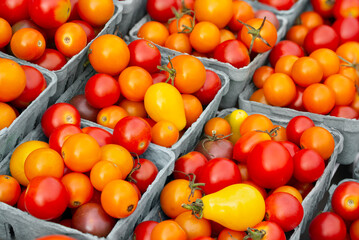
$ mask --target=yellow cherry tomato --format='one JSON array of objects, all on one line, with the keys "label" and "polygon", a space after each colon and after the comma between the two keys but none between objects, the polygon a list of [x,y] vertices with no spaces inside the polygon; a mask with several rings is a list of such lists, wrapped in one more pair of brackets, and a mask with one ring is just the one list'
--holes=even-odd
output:
[{"label": "yellow cherry tomato", "polygon": [[227,139],[230,140],[234,145],[237,141],[241,136],[240,131],[240,127],[242,123],[248,116],[248,115],[245,111],[241,109],[238,109],[234,111],[226,116],[225,117],[224,119],[230,124],[232,133],[232,135]]}]

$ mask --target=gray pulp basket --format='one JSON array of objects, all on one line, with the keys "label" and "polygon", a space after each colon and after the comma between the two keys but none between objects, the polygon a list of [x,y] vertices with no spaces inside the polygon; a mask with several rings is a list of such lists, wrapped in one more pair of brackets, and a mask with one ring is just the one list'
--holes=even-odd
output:
[{"label": "gray pulp basket", "polygon": [[6,58],[11,59],[22,65],[25,65],[33,67],[40,71],[43,75],[47,83],[47,86],[41,94],[19,115],[13,122],[9,127],[0,130],[0,161],[16,146],[18,142],[38,124],[41,116],[47,108],[49,104],[50,98],[56,93],[56,88],[57,78],[55,74],[43,68],[38,67],[37,65],[26,62],[19,61],[13,58],[9,58],[0,52],[0,58]]},{"label": "gray pulp basket", "polygon": [[[323,124],[315,124],[325,128],[330,131],[334,138],[335,142],[335,148],[330,158],[323,174],[316,182],[314,187],[306,197],[303,201],[302,204],[304,211],[304,215],[302,221],[299,226],[294,229],[294,231],[287,233],[287,239],[292,240],[299,240],[301,235],[305,231],[317,208],[325,193],[328,189],[337,167],[337,162],[338,154],[342,151],[343,147],[343,138],[342,134],[338,131]],[[291,117],[279,117],[274,115],[268,114],[263,114],[271,119],[273,123],[286,127]],[[234,108],[221,110],[218,114],[219,117],[223,117],[227,115],[236,109]],[[247,110],[248,115],[256,113],[249,110]]]},{"label": "gray pulp basket", "polygon": [[122,19],[119,25],[118,26],[118,30],[121,36],[126,36],[130,28],[143,17],[146,13],[146,6],[147,0],[124,0],[120,1],[118,0],[114,0],[114,2],[116,2],[123,7],[122,15]]},{"label": "gray pulp basket", "polygon": [[352,165],[352,169],[351,167],[352,173],[352,177],[359,180],[359,152],[356,156],[356,157]]},{"label": "gray pulp basket", "polygon": [[309,4],[309,0],[299,0],[288,10],[278,10],[268,5],[258,2],[258,0],[244,0],[247,2],[253,4],[253,6],[257,8],[258,9],[262,9],[269,10],[273,12],[278,16],[284,17],[287,21],[288,23],[286,27],[286,32],[288,31],[291,26],[295,23],[295,21],[300,14],[307,8]]},{"label": "gray pulp basket", "polygon": [[[88,60],[88,50],[92,42],[98,37],[102,35],[109,34],[113,34],[120,23],[121,23],[123,7],[119,3],[114,1],[115,3],[115,9],[114,14],[111,18],[105,25],[98,35],[83,49],[77,54],[70,59],[60,70],[52,71],[51,72],[55,73],[57,77],[57,84],[56,93],[52,96],[50,100],[50,104],[54,103],[59,97],[74,81],[85,69],[87,64],[86,63]],[[29,62],[21,60],[12,56],[5,54],[8,58],[13,59],[17,59],[24,64]],[[45,68],[39,67],[43,69]]]},{"label": "gray pulp basket", "polygon": [[248,100],[256,88],[253,82],[239,95],[239,107],[246,111],[257,112],[280,117],[292,117],[300,115],[306,116],[310,118],[317,123],[323,123],[328,126],[334,128],[338,130],[343,134],[345,143],[344,148],[342,152],[338,158],[338,163],[343,164],[350,164],[354,162],[356,156],[359,152],[359,144],[357,144],[359,140],[359,121],[357,120],[334,117],[333,116],[316,114],[308,112],[293,110],[294,109],[275,107],[256,102],[250,101]]},{"label": "gray pulp basket", "polygon": [[[207,68],[217,73],[220,78],[222,83],[222,87],[218,92],[215,97],[206,107],[196,122],[193,123],[190,128],[188,128],[179,140],[172,147],[167,148],[174,152],[176,157],[186,152],[193,147],[198,140],[205,123],[211,118],[213,117],[218,109],[220,102],[222,98],[228,90],[229,86],[229,80],[227,76],[223,73],[219,71]],[[75,96],[79,94],[83,94],[87,80],[96,73],[89,67],[77,80],[72,86],[68,88],[66,92],[59,98],[57,102],[67,102]],[[162,54],[162,64],[168,59],[166,55]],[[105,128],[110,132],[113,133],[113,130],[109,128]],[[160,148],[165,148],[163,147],[157,146]]]},{"label": "gray pulp basket", "polygon": [[[222,100],[220,104],[220,108],[224,108],[233,107],[237,105],[237,101],[239,93],[242,92],[245,87],[249,82],[256,69],[261,66],[264,65],[270,51],[257,55],[250,63],[250,64],[242,68],[236,68],[231,65],[232,64],[220,62],[215,59],[206,58],[202,57],[196,57],[207,67],[212,68],[217,70],[222,71],[229,76],[230,82],[229,90]],[[141,26],[145,23],[151,20],[150,16],[147,14],[130,30],[129,35],[131,41],[138,39],[137,34]],[[277,42],[278,42],[285,36],[286,32],[287,21],[285,18],[278,16],[278,19],[280,23],[280,27],[278,31],[278,35]],[[183,54],[177,51],[166,48],[155,44],[159,48],[161,52],[166,54],[172,56]]]},{"label": "gray pulp basket", "polygon": [[[114,227],[105,239],[127,239],[132,234],[132,230],[136,224],[142,220],[148,213],[153,205],[156,203],[158,198],[167,178],[172,172],[174,168],[175,157],[173,153],[167,149],[161,148],[155,145],[151,145],[141,157],[146,158],[152,161],[156,165],[159,170],[158,174],[153,182],[142,196],[135,211],[128,218],[119,219]],[[0,202],[0,233],[1,239],[15,239],[32,240],[38,237],[53,234],[61,234],[69,236],[79,240],[86,239],[100,239],[90,234],[83,233],[75,229],[69,228],[53,222],[38,219],[23,211]],[[30,140],[35,140],[48,141],[43,133],[40,124],[36,129],[30,132],[21,143]],[[4,160],[0,164],[0,174],[5,174],[10,175],[9,162],[12,154],[8,154]],[[95,124],[82,123],[82,127],[93,126]]]}]

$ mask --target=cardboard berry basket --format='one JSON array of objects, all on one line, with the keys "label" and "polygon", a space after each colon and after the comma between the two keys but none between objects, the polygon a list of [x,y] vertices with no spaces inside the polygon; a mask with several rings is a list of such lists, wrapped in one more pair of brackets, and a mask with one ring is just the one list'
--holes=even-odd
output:
[{"label": "cardboard berry basket", "polygon": [[[305,229],[308,224],[308,221],[313,218],[313,214],[318,207],[318,202],[322,199],[324,194],[328,189],[332,178],[336,170],[336,160],[338,155],[341,151],[343,146],[343,136],[337,130],[329,128],[323,125],[318,125],[326,128],[333,135],[335,142],[335,148],[330,158],[323,174],[320,178],[316,181],[315,186],[302,202],[303,207],[304,211],[304,215],[301,223],[298,227],[291,231],[286,233],[287,240],[299,240],[301,232]],[[169,218],[162,212],[159,202],[159,198],[158,203],[144,219],[143,221],[151,220],[158,222]],[[268,115],[266,116],[272,119],[273,124],[277,124],[282,126],[286,126],[291,118],[282,119],[284,118],[273,117]],[[237,108],[230,108],[219,111],[216,116],[220,117],[224,117],[229,114]],[[247,112],[248,115],[254,114],[251,112]]]},{"label": "cardboard berry basket", "polygon": [[144,16],[146,12],[146,6],[147,0],[114,0],[115,4],[116,2],[123,7],[122,15],[122,19],[119,25],[118,26],[118,33],[123,36],[127,35],[128,32],[130,28]]},{"label": "cardboard berry basket", "polygon": [[[256,69],[261,66],[264,65],[270,51],[266,52],[258,55],[250,62],[250,64],[242,68],[236,68],[228,63],[224,63],[212,58],[196,57],[207,67],[212,68],[217,70],[222,71],[229,76],[230,82],[229,90],[222,100],[220,104],[220,109],[237,106],[237,99],[240,92],[242,92],[245,87],[249,82]],[[130,30],[129,35],[131,41],[138,39],[137,34],[141,26],[145,23],[152,20],[148,14],[147,14]],[[277,16],[280,24],[277,35],[277,43],[285,36],[286,32],[287,20],[281,16]],[[160,50],[162,52],[172,56],[183,54],[177,51],[166,48],[155,44]]]},{"label": "cardboard berry basket", "polygon": [[[88,50],[92,42],[98,37],[102,35],[109,34],[113,34],[117,29],[121,23],[123,7],[119,3],[115,2],[115,8],[114,13],[110,20],[105,24],[103,28],[98,34],[91,42],[87,44],[85,48],[81,50],[78,54],[74,55],[60,70],[52,71],[51,72],[55,73],[57,77],[57,84],[56,93],[52,96],[50,100],[50,104],[53,104],[59,97],[75,80],[85,69],[88,64]],[[28,62],[6,54],[10,59],[16,59],[20,61],[18,62],[24,63],[28,63]]]},{"label": "cardboard berry basket", "polygon": [[325,124],[326,126],[334,128],[341,132],[344,137],[344,147],[341,153],[338,158],[338,163],[347,165],[353,163],[356,157],[359,152],[359,145],[354,143],[356,143],[359,141],[359,120],[342,118],[326,115],[322,115],[303,111],[299,111],[288,108],[284,108],[278,107],[262,104],[257,102],[249,101],[249,99],[252,94],[256,89],[255,85],[251,82],[246,88],[239,96],[239,107],[246,111],[257,112],[273,116],[282,117],[292,117],[300,115],[306,116],[312,119],[316,124],[321,123]]},{"label": "cardboard berry basket", "polygon": [[23,111],[21,113],[12,123],[9,127],[0,130],[0,161],[16,146],[18,142],[38,124],[43,113],[47,108],[49,104],[50,98],[55,95],[57,84],[57,78],[55,74],[43,68],[38,67],[37,65],[11,58],[0,52],[0,58],[4,58],[11,59],[18,63],[22,65],[30,66],[35,68],[41,72],[46,80],[47,86],[41,94]]},{"label": "cardboard berry basket", "polygon": [[[176,157],[186,152],[193,147],[193,146],[198,140],[200,136],[202,129],[207,121],[214,116],[219,107],[220,102],[222,98],[228,90],[229,86],[229,80],[227,75],[222,72],[206,67],[206,69],[212,70],[217,73],[221,80],[222,85],[220,90],[217,93],[214,99],[204,108],[202,113],[198,119],[185,132],[177,142],[168,149],[174,152]],[[68,88],[64,94],[59,98],[57,102],[68,102],[75,96],[79,94],[83,94],[87,80],[96,73],[90,66],[77,80],[72,86]],[[162,56],[162,64],[169,62],[167,56],[161,52]],[[113,133],[113,130],[109,128],[105,128],[110,132]],[[164,148],[165,147],[157,146],[160,148]],[[99,126],[101,125],[94,123]],[[91,121],[83,120],[89,122]]]},{"label": "cardboard berry basket", "polygon": [[309,0],[299,0],[288,10],[278,10],[268,5],[258,2],[258,0],[244,0],[247,2],[253,4],[253,6],[257,8],[258,9],[262,9],[269,10],[273,12],[278,16],[280,16],[286,19],[288,23],[286,27],[286,32],[288,31],[290,27],[294,24],[297,18],[306,8],[309,4]]},{"label": "cardboard berry basket", "polygon": [[[335,142],[335,146],[334,151],[329,159],[324,172],[322,176],[317,180],[314,187],[310,192],[303,200],[302,204],[304,211],[304,215],[302,221],[299,226],[292,231],[286,233],[287,239],[292,240],[299,240],[301,235],[306,229],[314,215],[319,205],[319,202],[323,199],[324,195],[328,190],[332,179],[338,166],[337,160],[339,159],[338,156],[343,150],[343,135],[337,130],[326,125],[321,123],[315,122],[315,126],[320,126],[325,128],[331,133],[334,138]],[[288,116],[277,116],[272,114],[264,113],[260,113],[266,116],[272,120],[273,124],[277,124],[286,127],[288,123],[292,117]],[[231,108],[229,109],[225,109],[219,112],[216,116],[223,117],[235,110],[235,108]],[[248,115],[259,112],[254,111],[248,110],[240,108],[246,111]]]},{"label": "cardboard berry basket", "polygon": [[[15,239],[32,240],[41,236],[53,234],[61,234],[69,236],[79,240],[92,239],[101,239],[93,235],[81,232],[75,229],[63,226],[57,223],[36,218],[29,214],[9,205],[0,202],[0,233],[1,239]],[[175,158],[173,153],[170,151],[152,144],[141,157],[151,160],[157,167],[159,171],[155,179],[142,196],[135,211],[128,218],[119,219],[114,227],[105,239],[127,239],[131,233],[131,229],[147,215],[151,208],[156,202],[161,190],[165,184],[166,178],[173,172]],[[31,140],[47,141],[48,140],[42,131],[41,125],[39,125],[25,137],[21,143]],[[12,153],[9,153],[0,164],[0,175],[10,175],[9,167],[9,163]],[[94,126],[94,124],[82,123],[82,127]]]}]

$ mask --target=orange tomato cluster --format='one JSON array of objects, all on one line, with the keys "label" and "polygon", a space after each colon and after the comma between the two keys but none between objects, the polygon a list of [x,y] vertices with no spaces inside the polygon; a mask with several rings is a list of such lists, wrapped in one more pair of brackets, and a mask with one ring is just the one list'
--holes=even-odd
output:
[{"label": "orange tomato cluster", "polygon": [[23,110],[34,100],[35,100],[46,87],[47,83],[42,73],[35,68],[30,66],[20,65],[16,62],[10,59],[0,58],[0,130],[4,128],[9,127],[19,114],[19,111]]},{"label": "orange tomato cluster", "polygon": [[[206,157],[205,151],[211,151],[209,143],[206,149],[199,151],[192,151],[182,156],[176,160],[173,178],[163,189],[160,196],[160,208],[169,219],[160,222],[152,221],[144,221],[137,226],[134,231],[135,238],[148,239],[192,239],[196,240],[225,239],[242,239],[246,236],[252,237],[262,229],[266,231],[265,237],[269,237],[275,234],[281,239],[285,239],[284,232],[290,231],[300,223],[301,219],[289,227],[286,223],[282,222],[286,214],[296,208],[301,208],[301,203],[314,186],[315,181],[322,175],[328,159],[334,151],[334,138],[328,130],[317,126],[308,118],[301,116],[292,119],[288,124],[288,128],[273,124],[269,118],[260,114],[248,115],[241,113],[241,120],[231,121],[235,112],[228,114],[225,118],[216,117],[209,120],[204,127],[204,134],[211,136],[214,130],[221,138],[210,141],[228,141],[232,146],[229,158],[225,157],[225,150],[214,152],[213,159]],[[184,204],[192,204],[205,195],[210,198],[221,191],[209,192],[209,188],[213,188],[220,185],[222,189],[230,185],[238,183],[249,185],[255,188],[265,201],[266,213],[264,221],[244,231],[237,231],[221,225],[215,221],[228,217],[223,215],[219,205],[225,205],[224,195],[217,207],[215,198],[211,203],[211,216],[207,211],[207,219],[203,209],[203,216],[193,215],[189,209],[183,207]],[[283,163],[277,163],[281,155],[276,155],[276,159],[272,159],[270,167],[263,169],[258,164],[254,166],[250,161],[258,161],[250,156],[261,150],[257,146],[266,143],[274,143],[281,146],[288,156],[290,168],[286,169],[285,174],[288,174],[284,183],[279,169],[284,167]],[[228,140],[228,135],[237,130],[241,137],[233,143]],[[227,176],[236,171],[240,177],[232,183],[222,181],[233,181]],[[305,159],[304,154],[315,154],[320,167],[315,164],[312,157]],[[220,161],[231,161],[233,166],[215,165],[211,165]],[[285,205],[290,203],[279,202],[280,197],[287,197],[291,200],[293,205]],[[265,181],[258,180],[271,173],[269,171],[276,171],[274,175]],[[275,187],[268,187],[269,182],[277,182],[276,178],[280,179],[281,183]],[[263,152],[265,158],[273,154],[268,147],[267,152]],[[278,218],[275,217],[280,208],[285,214]],[[294,220],[287,218],[287,223]],[[231,207],[235,208],[233,203],[226,210]],[[206,171],[212,171],[209,176]],[[249,196],[243,196],[244,199]],[[253,214],[257,214],[254,210]]]},{"label": "orange tomato cluster", "polygon": [[[255,13],[253,7],[244,1],[238,0],[212,1],[198,0],[193,3],[193,9],[182,8],[175,12],[175,17],[169,20],[167,24],[156,21],[151,21],[147,22],[141,26],[137,34],[138,37],[143,38],[165,47],[184,53],[192,54],[196,56],[214,58],[222,62],[227,62],[238,68],[244,67],[250,63],[250,52],[259,53],[268,51],[275,45],[277,38],[277,30],[279,26],[278,20],[274,14],[269,11],[270,21],[262,19],[264,15],[269,13]],[[234,49],[236,53],[235,60],[227,55]]]},{"label": "orange tomato cluster", "polygon": [[3,3],[4,10],[0,14],[0,49],[5,52],[13,55],[18,58],[32,62],[50,70],[58,70],[62,68],[70,58],[79,53],[97,34],[112,16],[115,9],[113,1],[109,0],[102,1],[94,0],[75,0],[77,1],[63,0],[50,1],[44,0],[33,0],[15,4],[25,10],[14,19],[13,16],[6,13],[6,7],[11,9],[12,4],[8,2]]},{"label": "orange tomato cluster", "polygon": [[[129,151],[124,147],[114,143],[112,134],[100,128],[94,127],[87,127],[80,129],[78,122],[72,124],[66,123],[61,124],[51,132],[48,143],[44,141],[33,140],[22,143],[16,148],[12,154],[9,165],[11,176],[5,175],[0,176],[0,201],[19,208],[41,219],[50,220],[56,219],[62,224],[97,235],[96,228],[78,228],[79,224],[74,218],[71,225],[71,218],[80,207],[86,208],[86,204],[97,204],[100,208],[101,214],[112,223],[112,227],[108,228],[105,235],[102,230],[101,236],[106,236],[111,230],[115,223],[114,219],[125,218],[132,214],[136,209],[139,200],[148,187],[156,177],[158,170],[154,163],[146,159],[134,159]],[[55,211],[60,211],[56,216],[49,213],[53,207],[46,206],[55,199],[47,196],[55,193],[51,189],[54,185],[45,186],[46,182],[42,183],[42,187],[47,187],[49,191],[33,193],[37,189],[32,185],[44,178],[56,180],[65,190],[66,196],[61,199],[65,202],[65,208],[61,210],[61,204],[57,205]],[[152,165],[153,175],[147,179],[145,185],[136,187],[140,184],[135,176],[140,170],[143,174],[139,161],[146,170],[150,170],[143,165],[148,164]],[[40,206],[34,207],[32,202],[39,198],[44,199]],[[72,214],[67,214],[66,207],[70,208]],[[46,217],[40,214],[51,214]],[[41,194],[36,196],[31,194]]]},{"label": "orange tomato cluster", "polygon": [[95,39],[90,47],[89,61],[97,73],[88,80],[85,89],[85,94],[76,96],[69,102],[79,109],[81,117],[90,120],[107,127],[114,129],[119,121],[126,116],[134,116],[144,118],[152,127],[152,142],[161,146],[170,147],[178,141],[181,131],[188,128],[198,119],[206,105],[212,101],[222,86],[221,80],[215,72],[205,69],[204,65],[193,56],[183,55],[177,56],[169,60],[168,64],[161,67],[161,54],[157,47],[148,41],[143,39],[134,41],[127,45],[119,36],[107,34]]}]

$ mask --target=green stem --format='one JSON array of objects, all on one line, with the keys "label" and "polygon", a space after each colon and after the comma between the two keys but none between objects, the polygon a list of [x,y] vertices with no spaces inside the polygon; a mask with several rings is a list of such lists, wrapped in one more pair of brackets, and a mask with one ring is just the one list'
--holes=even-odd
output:
[{"label": "green stem", "polygon": [[266,231],[262,229],[263,230],[254,229],[256,228],[250,228],[250,226],[247,230],[247,235],[242,239],[247,240],[249,239],[254,240],[259,240],[263,239],[266,234]]},{"label": "green stem", "polygon": [[189,210],[191,210],[193,215],[197,218],[200,219],[203,217],[203,207],[204,209],[203,201],[200,199],[195,200],[197,201],[190,203],[192,204],[182,204],[181,206],[186,209]]}]

